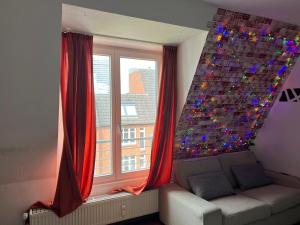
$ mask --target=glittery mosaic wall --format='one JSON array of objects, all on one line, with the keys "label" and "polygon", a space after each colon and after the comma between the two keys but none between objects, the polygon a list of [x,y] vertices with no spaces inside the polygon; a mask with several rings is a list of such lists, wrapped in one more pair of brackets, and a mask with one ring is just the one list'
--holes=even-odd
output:
[{"label": "glittery mosaic wall", "polygon": [[247,150],[255,138],[257,130],[262,127],[263,123],[283,84],[300,54],[299,46],[300,30],[298,26],[280,22],[265,18],[219,9],[209,25],[210,29],[192,83],[176,132],[175,159],[190,158],[220,154],[220,153]]}]

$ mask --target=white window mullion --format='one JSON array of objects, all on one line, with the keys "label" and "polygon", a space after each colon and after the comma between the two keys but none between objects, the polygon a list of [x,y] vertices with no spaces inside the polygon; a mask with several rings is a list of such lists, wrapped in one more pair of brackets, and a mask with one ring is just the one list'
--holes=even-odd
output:
[{"label": "white window mullion", "polygon": [[114,105],[115,109],[115,119],[116,128],[115,137],[115,171],[117,179],[120,179],[121,175],[122,167],[122,155],[120,150],[121,148],[122,143],[121,116],[121,98],[120,77],[120,62],[118,52],[119,51],[115,50],[113,59],[114,63],[114,73],[113,77],[114,81],[114,87],[113,92],[115,96],[115,101]]}]

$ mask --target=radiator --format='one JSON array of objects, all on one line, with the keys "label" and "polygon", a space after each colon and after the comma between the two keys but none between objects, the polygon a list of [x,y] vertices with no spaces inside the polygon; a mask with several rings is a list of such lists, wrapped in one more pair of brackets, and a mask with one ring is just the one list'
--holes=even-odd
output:
[{"label": "radiator", "polygon": [[94,198],[85,203],[72,213],[62,218],[57,217],[54,213],[48,210],[31,210],[29,214],[30,220],[30,225],[103,225],[121,221],[153,213],[158,212],[158,190],[151,190],[149,191],[144,191],[141,195],[137,196],[127,193],[120,193],[108,196],[98,197],[100,198]]}]

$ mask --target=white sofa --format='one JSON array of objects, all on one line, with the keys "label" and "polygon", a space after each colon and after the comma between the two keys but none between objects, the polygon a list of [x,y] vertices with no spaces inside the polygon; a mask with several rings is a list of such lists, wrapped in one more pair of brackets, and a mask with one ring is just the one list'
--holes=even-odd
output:
[{"label": "white sofa", "polygon": [[[174,163],[175,183],[164,186],[160,188],[160,218],[163,223],[167,225],[293,225],[300,221],[300,184],[297,179],[274,172],[266,173],[273,178],[273,184],[244,191],[239,190],[236,182],[231,172],[231,165],[258,162],[253,152],[247,150],[246,152],[230,153],[217,156],[188,160],[181,160]],[[235,189],[237,194],[219,198],[209,201],[207,201],[193,194],[187,182],[187,178],[192,175],[214,171],[223,171]]]}]

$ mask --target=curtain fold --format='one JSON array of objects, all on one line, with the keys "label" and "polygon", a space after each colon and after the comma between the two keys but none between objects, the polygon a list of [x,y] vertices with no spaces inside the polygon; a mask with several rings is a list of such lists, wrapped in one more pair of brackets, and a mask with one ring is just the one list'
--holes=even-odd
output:
[{"label": "curtain fold", "polygon": [[92,63],[93,47],[93,40],[92,36],[73,33],[62,33],[61,90],[64,132],[64,139],[62,156],[56,192],[53,204],[53,208],[59,216],[63,216],[71,212],[81,205],[90,194],[93,182],[95,157],[96,139],[96,132],[95,109]]},{"label": "curtain fold", "polygon": [[163,62],[158,105],[157,114],[151,153],[151,163],[146,189],[154,189],[170,182],[171,174],[172,170],[173,156],[174,140],[176,120],[177,92],[177,47],[171,46],[163,46]]},{"label": "curtain fold", "polygon": [[176,115],[177,93],[176,89],[177,83],[176,79],[177,73],[177,47],[171,46],[163,46],[163,55],[162,70],[160,86],[158,105],[154,134],[151,153],[151,163],[148,178],[142,184],[135,186],[127,186],[111,191],[114,193],[122,191],[126,191],[138,195],[144,190],[157,188],[170,182],[171,174],[172,170],[173,156],[174,140],[176,120]]},{"label": "curtain fold", "polygon": [[34,204],[32,208],[43,207],[53,210],[57,215],[61,217],[72,212],[82,204],[90,194],[93,182],[95,157],[96,139],[96,127],[95,108],[93,79],[92,62],[93,37],[75,33],[62,33],[61,60],[61,97],[63,117],[64,137],[62,154],[57,184],[56,191],[53,204],[49,204],[41,202]]}]

